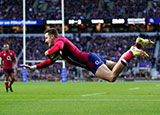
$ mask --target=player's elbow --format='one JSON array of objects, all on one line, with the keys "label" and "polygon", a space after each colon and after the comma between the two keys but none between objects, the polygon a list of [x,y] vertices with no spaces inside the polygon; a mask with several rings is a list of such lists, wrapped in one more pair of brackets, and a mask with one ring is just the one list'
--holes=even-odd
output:
[{"label": "player's elbow", "polygon": [[59,49],[62,50],[64,45],[63,44],[62,42],[60,45],[59,43]]}]

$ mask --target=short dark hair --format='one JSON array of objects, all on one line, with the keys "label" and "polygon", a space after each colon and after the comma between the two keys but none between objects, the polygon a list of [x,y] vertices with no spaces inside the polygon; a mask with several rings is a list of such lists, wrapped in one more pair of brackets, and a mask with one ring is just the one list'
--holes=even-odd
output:
[{"label": "short dark hair", "polygon": [[58,32],[56,28],[48,28],[50,29],[46,29],[44,32],[44,33],[48,33],[49,35],[53,34],[57,39],[58,35]]},{"label": "short dark hair", "polygon": [[10,44],[6,43],[2,45],[4,46],[8,45],[9,47],[9,45]]}]

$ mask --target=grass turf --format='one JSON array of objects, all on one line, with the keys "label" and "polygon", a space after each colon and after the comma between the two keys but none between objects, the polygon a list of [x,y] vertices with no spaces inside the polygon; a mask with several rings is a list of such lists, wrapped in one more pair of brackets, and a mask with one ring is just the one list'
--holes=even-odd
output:
[{"label": "grass turf", "polygon": [[58,82],[30,82],[26,83],[16,82],[14,83],[13,88],[14,92],[12,94],[11,92],[7,93],[5,92],[4,83],[0,81],[0,115],[104,115],[108,114],[109,115],[156,115],[160,114],[160,82],[117,82],[113,83],[103,82],[68,82],[64,83]]}]

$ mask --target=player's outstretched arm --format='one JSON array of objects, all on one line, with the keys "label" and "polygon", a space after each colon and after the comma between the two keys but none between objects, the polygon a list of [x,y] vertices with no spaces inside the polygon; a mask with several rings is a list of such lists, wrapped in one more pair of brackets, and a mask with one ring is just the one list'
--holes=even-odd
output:
[{"label": "player's outstretched arm", "polygon": [[44,68],[49,66],[55,62],[57,60],[52,61],[51,59],[48,59],[36,65],[31,66],[23,64],[19,65],[22,67],[26,67],[27,69],[34,70]]},{"label": "player's outstretched arm", "polygon": [[26,67],[27,69],[34,70],[36,69],[36,66],[31,66],[23,64],[19,65],[22,67]]}]

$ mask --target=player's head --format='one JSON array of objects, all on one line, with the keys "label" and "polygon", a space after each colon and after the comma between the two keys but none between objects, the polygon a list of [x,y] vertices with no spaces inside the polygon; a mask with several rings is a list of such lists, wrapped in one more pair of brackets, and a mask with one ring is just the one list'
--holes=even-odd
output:
[{"label": "player's head", "polygon": [[9,45],[8,44],[4,44],[3,47],[5,51],[9,51]]},{"label": "player's head", "polygon": [[50,46],[54,45],[54,41],[58,36],[58,31],[54,28],[49,28],[51,29],[47,29],[44,31],[45,35],[45,42],[48,43],[49,46],[52,47]]}]

